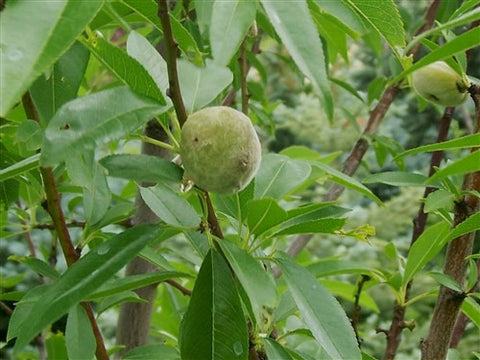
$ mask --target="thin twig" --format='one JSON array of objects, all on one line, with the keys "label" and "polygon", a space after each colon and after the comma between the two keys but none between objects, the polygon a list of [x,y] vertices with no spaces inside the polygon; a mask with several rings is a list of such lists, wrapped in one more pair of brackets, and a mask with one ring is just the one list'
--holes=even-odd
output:
[{"label": "thin twig", "polygon": [[358,330],[359,317],[360,315],[361,307],[359,304],[360,298],[364,284],[368,281],[370,280],[370,276],[366,275],[363,274],[358,282],[357,287],[357,289],[354,296],[354,306],[351,319],[351,323],[354,330],[358,345],[361,346],[362,341],[359,335]]},{"label": "thin twig", "polygon": [[[40,169],[47,200],[47,204],[46,209],[52,219],[53,224],[61,245],[68,268],[75,263],[80,257],[76,251],[72,241],[67,227],[60,200],[60,196],[57,188],[52,168],[50,167],[41,167]],[[90,321],[91,326],[95,336],[97,346],[96,349],[96,355],[98,359],[105,360],[109,359],[103,338],[98,327],[91,305],[85,302],[81,304],[86,311]],[[22,98],[24,107],[27,117],[36,121],[40,122],[38,113],[28,91]]]},{"label": "thin twig", "polygon": [[169,88],[167,92],[173,103],[177,118],[182,127],[187,118],[187,114],[180,90],[179,78],[178,77],[177,62],[178,44],[175,40],[173,34],[169,16],[167,0],[158,0],[158,14],[162,27],[166,48],[165,48],[167,68],[169,84]]},{"label": "thin twig", "polygon": [[246,115],[248,115],[248,107],[249,97],[247,83],[247,74],[249,70],[249,67],[247,63],[246,54],[246,37],[242,42],[240,49],[240,55],[238,59],[239,66],[240,70],[241,92],[242,106],[242,112]]},{"label": "thin twig", "polygon": [[170,279],[164,281],[173,287],[179,290],[182,294],[186,296],[190,296],[192,295],[192,291],[191,290],[186,288],[174,280]]}]

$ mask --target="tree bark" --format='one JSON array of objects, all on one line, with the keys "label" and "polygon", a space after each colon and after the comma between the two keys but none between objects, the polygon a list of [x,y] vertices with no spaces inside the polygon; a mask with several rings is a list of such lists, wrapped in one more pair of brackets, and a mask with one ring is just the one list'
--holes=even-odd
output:
[{"label": "tree bark", "polygon": [[[153,284],[136,290],[136,293],[143,299],[147,301],[146,303],[125,303],[121,305],[117,328],[116,341],[117,345],[123,345],[126,347],[115,354],[118,359],[129,350],[135,347],[147,344],[148,342],[152,311],[157,285]],[[151,223],[159,221],[158,217],[150,210],[141,197],[139,192],[137,192],[136,199],[137,212],[132,219],[132,225]],[[136,258],[127,265],[126,276],[138,274],[144,274],[155,270],[155,266],[140,258]],[[167,142],[168,138],[164,131],[154,118],[147,125],[144,132],[146,136],[162,141]],[[157,156],[167,158],[171,155],[169,151],[147,143],[142,143],[142,154]],[[142,186],[150,186],[154,184],[142,184]]]}]

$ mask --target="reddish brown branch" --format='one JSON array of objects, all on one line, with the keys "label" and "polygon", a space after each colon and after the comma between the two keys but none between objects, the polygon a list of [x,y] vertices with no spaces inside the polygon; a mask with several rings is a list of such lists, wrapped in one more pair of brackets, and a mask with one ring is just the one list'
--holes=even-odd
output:
[{"label": "reddish brown branch", "polygon": [[357,285],[357,289],[354,296],[354,306],[351,319],[351,323],[354,330],[358,345],[361,346],[362,339],[360,337],[358,331],[358,327],[359,319],[361,308],[359,304],[360,298],[364,284],[368,281],[370,280],[370,276],[366,275],[362,275]]},{"label": "reddish brown branch", "polygon": [[240,49],[240,55],[238,59],[240,70],[241,91],[242,107],[242,112],[246,115],[248,115],[248,107],[249,97],[247,85],[247,75],[249,68],[246,57],[246,38],[242,42]]},{"label": "reddish brown branch", "polygon": [[[462,303],[465,297],[465,293],[460,293],[440,285],[440,289],[430,326],[429,332],[421,347],[422,353],[422,360],[440,360],[445,359]],[[472,252],[475,235],[475,231],[456,238],[448,244],[444,268],[444,273],[452,278],[463,287],[464,286],[468,263],[466,259]],[[477,196],[466,194],[460,201],[456,202],[454,218],[454,227],[461,223],[480,210],[480,200]],[[480,191],[480,171],[465,174],[462,190],[467,191]],[[476,132],[480,132],[480,89],[473,85],[469,90],[475,103],[476,125]],[[473,148],[471,152],[480,151],[480,148]]]},{"label": "reddish brown branch", "polygon": [[[40,169],[47,200],[47,204],[46,208],[51,218],[61,246],[63,251],[66,262],[69,268],[79,259],[79,255],[76,251],[69,233],[61,205],[59,193],[56,184],[52,168],[50,167],[41,167]],[[96,355],[98,359],[105,360],[109,359],[103,338],[101,334],[92,309],[90,303],[81,303],[87,313],[93,331],[95,336],[97,346],[96,351]],[[27,117],[40,123],[39,116],[29,93],[27,92],[22,99],[24,107]]]},{"label": "reddish brown branch", "polygon": [[181,292],[183,295],[190,296],[192,295],[192,291],[191,290],[184,287],[182,285],[175,281],[171,279],[166,280],[166,284],[167,283]]},{"label": "reddish brown branch", "polygon": [[180,86],[178,77],[177,62],[178,45],[174,38],[170,21],[167,0],[158,0],[158,16],[160,20],[164,36],[165,46],[166,44],[165,51],[169,84],[168,95],[172,100],[174,107],[180,125],[182,127],[187,118],[187,114],[180,90]]}]

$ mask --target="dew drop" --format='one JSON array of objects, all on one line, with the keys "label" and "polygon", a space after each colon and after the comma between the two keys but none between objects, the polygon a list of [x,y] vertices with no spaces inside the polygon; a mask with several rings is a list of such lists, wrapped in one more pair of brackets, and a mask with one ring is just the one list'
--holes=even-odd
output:
[{"label": "dew drop", "polygon": [[233,350],[236,355],[241,355],[243,353],[243,349],[242,345],[240,341],[238,341],[233,344]]},{"label": "dew drop", "polygon": [[12,61],[17,61],[23,58],[23,54],[20,50],[16,49],[13,49],[8,52],[7,53],[7,58]]},{"label": "dew drop", "polygon": [[97,254],[100,255],[104,255],[108,253],[110,249],[108,246],[102,246],[104,245],[100,246],[97,250]]}]

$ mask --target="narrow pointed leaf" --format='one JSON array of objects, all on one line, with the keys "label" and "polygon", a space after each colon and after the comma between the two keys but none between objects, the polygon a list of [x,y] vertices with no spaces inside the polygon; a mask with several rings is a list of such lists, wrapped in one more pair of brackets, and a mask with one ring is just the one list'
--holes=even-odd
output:
[{"label": "narrow pointed leaf", "polygon": [[250,201],[247,206],[247,224],[251,233],[259,236],[266,231],[285,220],[287,217],[286,211],[281,208],[275,200],[266,198],[268,199],[259,199]]},{"label": "narrow pointed leaf", "polygon": [[282,347],[279,343],[272,339],[266,338],[263,341],[263,342],[268,359],[283,360],[293,360],[292,356],[288,353],[286,349]]},{"label": "narrow pointed leaf", "polygon": [[130,229],[113,237],[105,242],[96,249],[88,253],[67,270],[60,278],[47,287],[45,291],[35,298],[26,312],[24,308],[22,319],[10,324],[8,339],[17,338],[15,346],[17,351],[27,345],[30,340],[46,326],[59,318],[73,306],[92,293],[102,284],[110,278],[139,253],[141,249],[158,236],[159,227],[152,225],[141,225]]},{"label": "narrow pointed leaf", "polygon": [[210,250],[205,258],[198,275],[188,309],[182,323],[179,341],[182,360],[248,360],[248,336],[246,323],[241,304],[230,270],[221,256],[215,250]]},{"label": "narrow pointed leaf", "polygon": [[75,1],[62,0],[53,2],[29,1],[13,1],[6,3],[6,8],[2,12],[2,45],[0,49],[0,108],[0,116],[4,117],[38,76],[56,61],[70,46],[103,5],[103,0],[81,0]]},{"label": "narrow pointed leaf", "polygon": [[426,182],[426,184],[430,184],[435,181],[451,175],[464,174],[480,170],[480,151],[474,151],[465,157],[447,164],[444,168],[442,168],[433,174]]},{"label": "narrow pointed leaf", "polygon": [[332,359],[360,359],[361,355],[357,343],[355,335],[347,316],[337,301],[313,276],[309,271],[295,263],[287,254],[279,253],[275,259],[282,272],[303,319],[315,338],[325,350]]},{"label": "narrow pointed leaf", "polygon": [[233,269],[248,297],[259,329],[263,332],[267,331],[270,327],[274,310],[278,304],[276,286],[272,276],[266,272],[261,263],[253,258],[252,256],[229,241],[218,241],[219,244]]},{"label": "narrow pointed leaf", "polygon": [[106,168],[109,176],[127,179],[139,182],[174,182],[178,183],[182,180],[183,170],[179,166],[170,161],[158,157],[141,154],[138,155],[126,154],[109,155],[100,160],[100,164]]},{"label": "narrow pointed leaf", "polygon": [[255,18],[257,5],[255,1],[233,0],[231,1],[218,1],[214,2],[212,11],[210,27],[210,40],[214,62],[220,66],[224,66],[228,65],[233,56],[239,47]]},{"label": "narrow pointed leaf", "polygon": [[81,360],[94,359],[96,347],[96,342],[89,319],[84,309],[79,305],[75,305],[69,313],[67,320],[65,334],[67,351],[69,360]]},{"label": "narrow pointed leaf", "polygon": [[109,141],[117,140],[137,129],[151,118],[164,112],[169,108],[158,105],[156,101],[136,94],[131,90],[125,87],[118,87],[78,98],[63,105],[49,124],[46,130],[42,150],[41,162],[42,166],[55,165],[76,154],[82,154],[88,150],[94,150],[96,146]]},{"label": "narrow pointed leaf", "polygon": [[164,222],[173,226],[184,227],[194,227],[199,226],[201,221],[200,217],[190,203],[166,185],[162,184],[158,184],[156,187],[141,187],[140,192],[143,199],[152,211]]},{"label": "narrow pointed leaf", "polygon": [[283,1],[277,1],[263,0],[262,4],[270,20],[283,43],[288,50],[293,59],[302,72],[309,78],[320,97],[326,113],[329,119],[333,119],[333,102],[329,85],[326,64],[327,61],[324,54],[321,41],[315,25],[310,15],[306,0],[296,1],[293,7],[291,3]]}]

